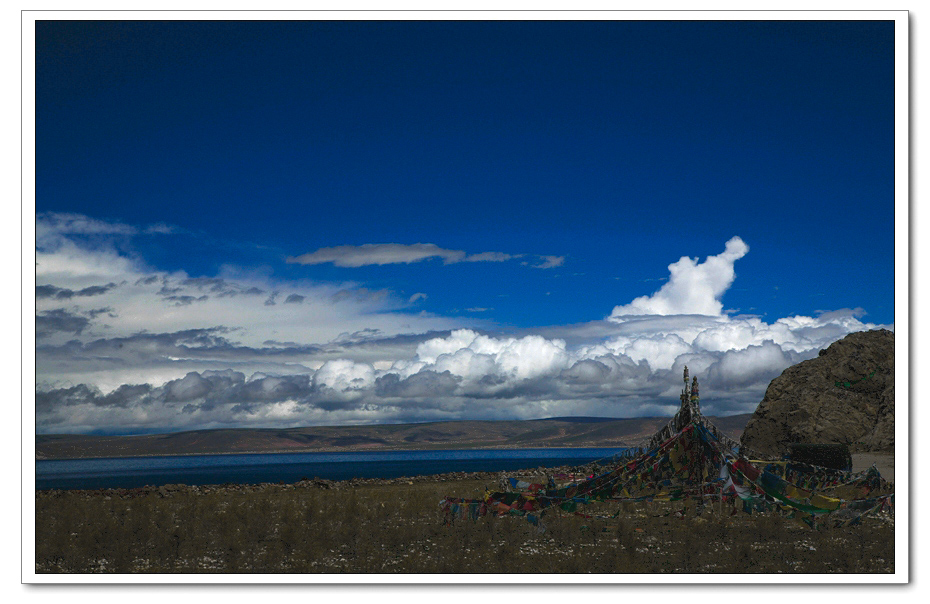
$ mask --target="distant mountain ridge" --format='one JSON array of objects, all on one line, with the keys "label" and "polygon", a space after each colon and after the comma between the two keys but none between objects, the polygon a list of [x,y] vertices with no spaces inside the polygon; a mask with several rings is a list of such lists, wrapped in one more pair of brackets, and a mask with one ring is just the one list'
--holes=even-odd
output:
[{"label": "distant mountain ridge", "polygon": [[[639,445],[669,421],[667,417],[621,419],[586,417],[561,417],[524,421],[455,421],[409,424],[313,427],[274,429],[232,429],[200,430],[174,433],[130,436],[63,435],[36,435],[36,459],[54,459],[211,454],[290,452],[333,452],[379,450],[580,447],[619,447]],[[735,439],[739,438],[751,414],[709,418],[720,429]]]}]

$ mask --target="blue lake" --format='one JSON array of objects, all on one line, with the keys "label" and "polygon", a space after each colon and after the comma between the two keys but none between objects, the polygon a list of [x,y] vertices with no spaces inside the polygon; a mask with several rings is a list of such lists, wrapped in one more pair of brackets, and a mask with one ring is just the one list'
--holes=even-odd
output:
[{"label": "blue lake", "polygon": [[290,483],[316,477],[332,480],[345,480],[353,478],[392,478],[453,472],[499,471],[509,472],[543,466],[578,465],[600,460],[605,461],[623,452],[624,448],[575,448],[567,449],[386,451],[381,452],[252,454],[109,458],[66,460],[36,460],[36,489],[73,489],[132,488],[150,485],[176,484],[203,485],[233,483],[250,484],[283,482]]}]

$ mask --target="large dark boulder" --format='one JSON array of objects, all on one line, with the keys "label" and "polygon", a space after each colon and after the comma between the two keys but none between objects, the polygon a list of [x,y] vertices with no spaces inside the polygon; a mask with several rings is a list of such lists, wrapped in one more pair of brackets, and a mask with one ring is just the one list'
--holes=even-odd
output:
[{"label": "large dark boulder", "polygon": [[820,351],[819,356],[792,366],[771,382],[763,398],[741,436],[741,441],[751,452],[772,457],[782,457],[793,443],[846,443],[853,452],[894,452],[894,332],[882,329],[851,334]]}]

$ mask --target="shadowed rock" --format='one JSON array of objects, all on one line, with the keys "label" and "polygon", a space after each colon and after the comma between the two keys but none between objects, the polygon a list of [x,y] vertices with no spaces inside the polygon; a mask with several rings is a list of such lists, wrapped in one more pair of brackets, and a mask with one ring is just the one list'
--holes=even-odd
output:
[{"label": "shadowed rock", "polygon": [[819,356],[788,368],[770,384],[761,402],[746,426],[741,438],[742,444],[755,453],[778,457],[788,452],[789,443],[847,443],[853,452],[894,451],[894,333],[883,329],[851,334],[820,351]]}]

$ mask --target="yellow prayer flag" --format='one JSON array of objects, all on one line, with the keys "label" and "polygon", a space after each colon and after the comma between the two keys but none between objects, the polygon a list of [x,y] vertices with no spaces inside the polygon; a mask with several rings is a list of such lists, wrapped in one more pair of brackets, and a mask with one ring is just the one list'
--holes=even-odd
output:
[{"label": "yellow prayer flag", "polygon": [[815,494],[810,498],[811,505],[828,510],[837,510],[840,506],[841,500],[828,497],[819,494]]}]

